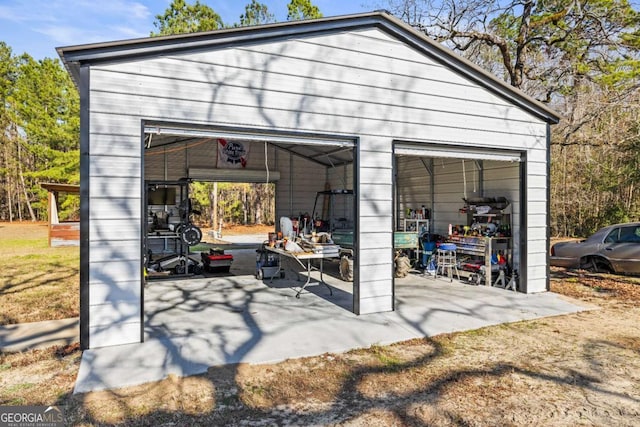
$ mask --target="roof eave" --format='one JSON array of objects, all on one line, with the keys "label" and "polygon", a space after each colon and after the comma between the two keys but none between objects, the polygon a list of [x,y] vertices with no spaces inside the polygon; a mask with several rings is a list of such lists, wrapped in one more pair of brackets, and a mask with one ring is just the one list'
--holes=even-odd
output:
[{"label": "roof eave", "polygon": [[106,60],[114,60],[134,57],[165,54],[204,48],[211,46],[219,47],[236,43],[270,39],[328,31],[339,29],[343,30],[373,25],[379,21],[380,11],[358,14],[346,15],[315,19],[289,22],[281,22],[269,24],[244,27],[230,28],[193,33],[131,39],[96,43],[57,47],[56,50],[68,70],[74,78],[79,78],[79,70],[82,63]]}]

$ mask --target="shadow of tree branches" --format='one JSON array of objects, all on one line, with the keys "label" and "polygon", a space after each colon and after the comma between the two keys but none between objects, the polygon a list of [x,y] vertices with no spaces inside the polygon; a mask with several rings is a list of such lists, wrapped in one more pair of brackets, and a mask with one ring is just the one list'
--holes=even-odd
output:
[{"label": "shadow of tree branches", "polygon": [[[455,342],[456,337],[463,336],[471,340],[491,339],[503,329],[485,329],[481,333],[455,334],[414,340],[391,346],[376,346],[343,354],[327,354],[311,358],[288,360],[279,364],[263,366],[236,363],[262,339],[264,332],[251,304],[260,298],[261,287],[243,289],[242,297],[232,291],[243,285],[225,277],[227,288],[217,289],[218,299],[212,301],[204,291],[213,283],[205,283],[196,288],[186,286],[173,292],[159,292],[162,300],[149,315],[148,327],[157,329],[152,332],[160,335],[169,333],[162,320],[164,315],[174,309],[177,320],[185,321],[184,334],[203,334],[188,318],[189,313],[207,314],[211,308],[237,314],[253,333],[237,347],[231,345],[225,330],[213,325],[206,333],[217,336],[217,345],[224,349],[227,364],[211,367],[203,374],[179,379],[172,376],[162,381],[133,387],[60,397],[58,404],[66,406],[73,424],[164,425],[396,425],[418,426],[431,425],[517,425],[527,411],[526,394],[522,396],[524,407],[514,407],[510,395],[551,390],[582,396],[579,401],[569,399],[570,405],[587,405],[585,410],[601,411],[597,402],[588,405],[581,400],[588,395],[594,400],[609,399],[620,403],[619,411],[626,420],[632,418],[629,408],[640,408],[640,395],[614,389],[608,379],[610,366],[624,364],[621,354],[630,351],[638,353],[640,339],[632,334],[615,340],[601,339],[584,339],[578,347],[572,347],[570,358],[560,350],[556,358],[547,358],[542,362],[519,357],[527,351],[494,355],[474,365],[463,361],[464,352],[481,344],[467,343],[468,347]],[[538,326],[506,327],[515,334],[535,334]],[[187,356],[177,347],[167,351],[173,363]],[[269,293],[289,291],[278,287],[266,289]],[[416,351],[398,352],[398,346]],[[466,405],[456,405],[456,400],[469,401]],[[426,310],[424,316],[433,316],[433,310]],[[415,320],[414,326],[419,329],[420,322]]]},{"label": "shadow of tree branches", "polygon": [[[395,375],[416,376],[451,353],[438,339],[426,339],[420,344],[432,350],[419,357],[400,363],[355,365],[347,359],[335,355],[336,374],[340,379],[333,381],[337,387],[333,390],[331,377],[323,378],[333,392],[319,403],[317,394],[305,397],[306,390],[289,390],[287,398],[281,397],[272,401],[267,405],[258,403],[251,397],[277,385],[279,378],[272,378],[273,384],[247,381],[241,372],[243,365],[229,365],[210,368],[207,374],[196,377],[198,385],[195,389],[187,380],[170,379],[156,384],[138,387],[133,391],[125,389],[102,392],[92,398],[91,394],[61,397],[58,404],[68,406],[73,423],[89,423],[99,425],[105,423],[104,414],[99,410],[106,410],[108,420],[115,416],[119,425],[158,425],[168,423],[175,425],[352,425],[373,425],[366,422],[373,422],[377,425],[403,425],[410,426],[443,425],[467,426],[492,424],[489,419],[478,419],[475,414],[468,414],[439,404],[452,397],[450,389],[458,384],[473,382],[487,384],[493,381],[505,381],[510,376],[526,377],[539,383],[579,390],[586,393],[612,397],[636,406],[640,404],[640,397],[607,389],[598,376],[590,376],[572,369],[564,369],[562,374],[545,373],[543,367],[524,367],[517,364],[498,361],[474,368],[459,368],[455,367],[422,381],[420,385],[392,391],[381,389],[378,393],[364,392],[361,387],[374,376]],[[147,411],[148,407],[140,403],[147,395],[157,403],[178,400],[171,410],[159,408]],[[294,366],[276,366],[268,367],[278,372],[294,369]],[[301,377],[318,374],[313,371],[301,370],[297,375]],[[328,374],[332,371],[330,362],[321,372]],[[458,399],[474,399],[474,395],[458,395]],[[600,342],[592,344],[618,346],[613,343]],[[421,406],[436,408],[425,413]],[[165,398],[159,399],[159,393],[166,393]],[[361,419],[366,419],[365,424],[356,424]],[[197,396],[199,402],[190,401]],[[133,407],[127,402],[136,402]],[[98,398],[102,404],[96,405]]]}]

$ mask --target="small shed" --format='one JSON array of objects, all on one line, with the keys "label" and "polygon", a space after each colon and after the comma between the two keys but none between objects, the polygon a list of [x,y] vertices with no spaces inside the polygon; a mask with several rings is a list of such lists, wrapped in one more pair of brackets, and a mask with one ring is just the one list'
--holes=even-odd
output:
[{"label": "small shed", "polygon": [[[316,193],[328,189],[353,189],[354,201],[348,208],[353,215],[353,310],[356,315],[394,310],[394,232],[427,226],[435,233],[445,234],[469,215],[465,200],[509,200],[509,259],[520,274],[520,292],[531,293],[548,291],[549,152],[550,128],[560,117],[547,106],[518,91],[389,14],[374,12],[361,14],[180,35],[62,47],[57,50],[79,89],[81,104],[81,266],[81,345],[86,348],[139,342],[144,339],[144,246],[147,221],[146,189],[149,182],[179,182],[183,178],[216,181],[276,182],[276,218],[312,210]],[[234,148],[232,166],[221,164],[220,147],[243,147],[242,155]],[[428,218],[410,216],[409,212],[428,212]]]},{"label": "small shed", "polygon": [[50,247],[67,246],[79,246],[80,242],[80,221],[65,221],[61,222],[59,216],[59,198],[60,194],[70,194],[79,195],[81,186],[77,185],[52,183],[44,183],[40,185],[48,191],[48,239]]}]

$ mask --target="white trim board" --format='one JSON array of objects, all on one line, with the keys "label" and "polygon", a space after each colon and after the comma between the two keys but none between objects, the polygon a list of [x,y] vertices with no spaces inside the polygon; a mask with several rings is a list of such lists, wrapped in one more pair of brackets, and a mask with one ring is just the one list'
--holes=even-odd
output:
[{"label": "white trim board", "polygon": [[522,162],[523,160],[520,152],[513,150],[506,150],[484,149],[475,147],[427,144],[421,145],[410,143],[396,143],[394,147],[394,153],[397,155],[418,156],[422,157],[453,158],[479,160],[487,160],[511,162]]}]

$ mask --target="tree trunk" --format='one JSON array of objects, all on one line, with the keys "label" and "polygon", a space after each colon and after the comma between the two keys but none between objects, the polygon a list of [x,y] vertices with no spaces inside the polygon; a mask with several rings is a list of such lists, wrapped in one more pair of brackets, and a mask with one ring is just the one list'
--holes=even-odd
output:
[{"label": "tree trunk", "polygon": [[215,230],[218,226],[218,183],[214,181],[213,185],[212,204],[212,226]]},{"label": "tree trunk", "polygon": [[[18,159],[18,173],[22,190],[27,208],[30,214],[31,220],[35,222],[36,219],[29,199],[24,180],[24,176],[22,170],[22,160],[21,145],[18,141],[17,147]],[[20,213],[20,220],[22,220],[22,216]]]},{"label": "tree trunk", "polygon": [[7,198],[8,214],[9,222],[13,222],[13,203],[12,194],[11,175],[9,157],[9,152],[8,148],[10,139],[5,146],[5,166],[7,171],[7,175],[6,188]]},{"label": "tree trunk", "polygon": [[524,59],[526,56],[526,48],[529,37],[530,23],[530,17],[533,6],[533,0],[529,0],[524,2],[522,15],[520,24],[519,33],[516,39],[516,49],[515,60],[511,80],[511,85],[518,88],[521,88],[523,83],[524,65]]},{"label": "tree trunk", "polygon": [[248,216],[248,209],[249,207],[247,201],[247,185],[243,185],[243,224],[247,226]]},{"label": "tree trunk", "polygon": [[24,177],[22,171],[20,170],[19,174],[20,176],[21,184],[27,208],[29,212],[31,219],[32,222],[36,222],[36,218],[30,202],[26,187],[24,180]]},{"label": "tree trunk", "polygon": [[256,224],[262,224],[263,198],[264,186],[263,184],[259,184],[254,187],[255,189],[255,196],[254,200],[255,212],[254,220]]}]

